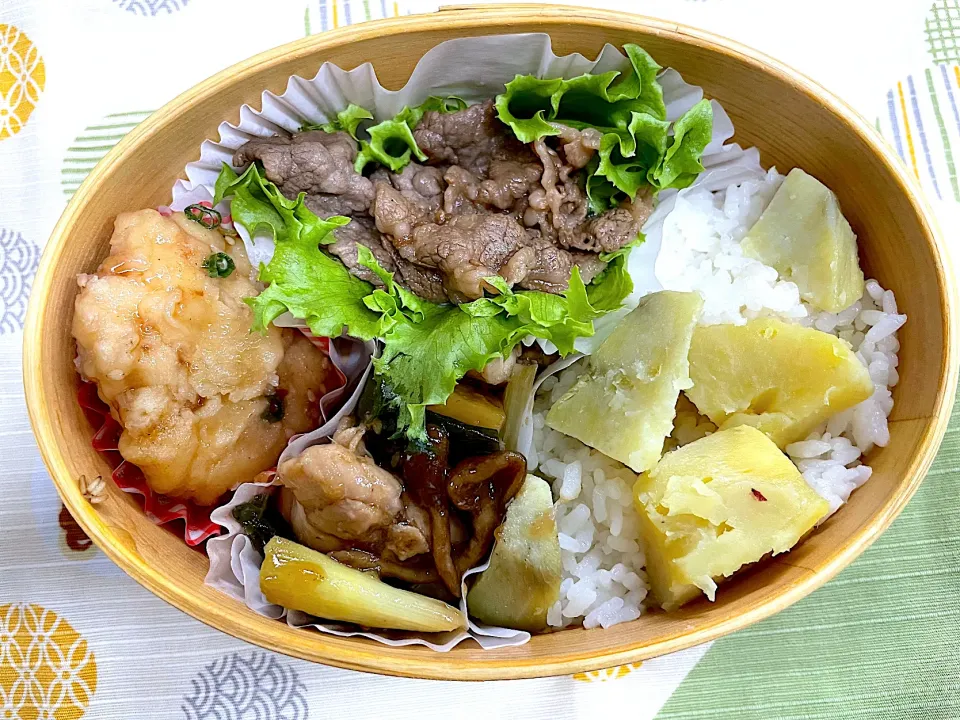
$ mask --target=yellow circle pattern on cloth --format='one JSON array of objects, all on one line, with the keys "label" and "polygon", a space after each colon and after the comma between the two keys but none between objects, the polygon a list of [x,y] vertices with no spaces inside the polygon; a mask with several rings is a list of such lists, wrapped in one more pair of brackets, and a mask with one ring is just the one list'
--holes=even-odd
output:
[{"label": "yellow circle pattern on cloth", "polygon": [[21,720],[76,720],[83,715],[97,687],[97,669],[94,655],[87,642],[70,624],[55,613],[38,605],[9,604],[0,606],[0,717]]},{"label": "yellow circle pattern on cloth", "polygon": [[642,662],[622,665],[600,670],[577,673],[572,676],[574,680],[586,682],[601,682],[623,678],[640,669]]},{"label": "yellow circle pattern on cloth", "polygon": [[45,67],[44,62],[38,50],[28,37],[15,26],[0,24],[0,140],[13,136],[22,130],[37,104],[45,85]]}]

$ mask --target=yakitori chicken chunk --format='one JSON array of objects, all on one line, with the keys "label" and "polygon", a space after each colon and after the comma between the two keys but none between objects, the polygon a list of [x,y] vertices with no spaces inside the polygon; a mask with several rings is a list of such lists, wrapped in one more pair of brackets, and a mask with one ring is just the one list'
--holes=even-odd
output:
[{"label": "yakitori chicken chunk", "polygon": [[428,551],[428,520],[421,510],[410,503],[403,493],[403,483],[389,471],[378,466],[363,447],[364,426],[353,426],[350,418],[343,420],[331,443],[309,447],[298,457],[286,460],[278,469],[278,481],[292,494],[287,513],[299,540],[325,553],[346,548],[361,548],[378,554],[385,549],[394,558],[403,561]]}]

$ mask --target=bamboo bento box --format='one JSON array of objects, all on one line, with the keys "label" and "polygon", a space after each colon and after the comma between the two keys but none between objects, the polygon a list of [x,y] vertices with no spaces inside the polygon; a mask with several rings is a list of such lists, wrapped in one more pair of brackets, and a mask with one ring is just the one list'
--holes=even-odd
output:
[{"label": "bamboo bento box", "polygon": [[[219,73],[175,99],[133,130],[104,158],[76,193],[53,232],[36,276],[24,338],[24,377],[31,420],[44,460],[67,507],[101,550],[142,585],[195,618],[246,641],[298,657],[342,667],[402,676],[464,680],[520,678],[572,673],[638,661],[712,640],[778,612],[821,586],[864,551],[902,510],[930,467],[945,430],[953,403],[958,363],[957,300],[942,241],[919,190],[884,140],[845,104],[792,69],[731,41],[670,23],[614,12],[575,8],[519,5],[469,8],[341,28],[271,50]],[[249,611],[243,604],[203,584],[207,558],[146,518],[136,500],[109,483],[107,502],[93,506],[82,497],[77,478],[111,474],[90,443],[92,431],[78,406],[74,343],[70,335],[77,273],[93,271],[106,254],[116,214],[168,203],[172,184],[223,120],[236,122],[241,104],[259,107],[261,91],[282,92],[290,75],[312,76],[325,60],[347,69],[371,60],[384,86],[400,88],[423,53],[442,41],[460,36],[547,31],[558,55],[577,51],[593,58],[604,44],[637,43],[722,104],[738,129],[735,141],[760,148],[765,166],[802,167],[833,189],[858,236],[864,269],[894,291],[909,321],[901,331],[900,376],[888,447],[872,452],[873,477],[840,511],[791,552],[765,562],[723,587],[715,604],[701,601],[673,613],[652,612],[612,631],[578,629],[537,636],[522,647],[485,652],[469,641],[444,654],[420,646],[390,647],[359,638],[342,638],[292,628]]]}]

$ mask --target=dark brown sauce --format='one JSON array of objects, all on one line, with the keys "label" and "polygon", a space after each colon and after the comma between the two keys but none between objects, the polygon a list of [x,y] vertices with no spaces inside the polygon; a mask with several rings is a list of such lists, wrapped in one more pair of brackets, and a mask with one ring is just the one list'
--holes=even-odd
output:
[{"label": "dark brown sauce", "polygon": [[92,547],[92,541],[86,534],[70,513],[66,507],[62,505],[58,519],[59,524],[65,534],[65,541],[70,549],[77,552],[83,552]]}]

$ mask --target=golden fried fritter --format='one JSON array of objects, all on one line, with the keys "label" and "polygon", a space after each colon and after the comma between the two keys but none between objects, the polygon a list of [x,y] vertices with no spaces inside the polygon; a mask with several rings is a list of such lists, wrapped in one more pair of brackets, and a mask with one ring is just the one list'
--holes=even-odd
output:
[{"label": "golden fried fritter", "polygon": [[[109,255],[94,275],[80,275],[73,327],[78,349],[77,366],[83,376],[98,383],[99,393],[124,428],[118,447],[124,458],[140,467],[153,491],[209,505],[228,490],[273,466],[291,436],[317,426],[317,400],[336,379],[330,361],[297,332],[270,327],[265,334],[251,333],[252,312],[243,300],[260,292],[242,244],[228,246],[222,234],[207,229],[177,213],[168,218],[151,209],[118,215]],[[202,265],[211,253],[229,253],[236,269],[226,277],[212,277]]]}]

